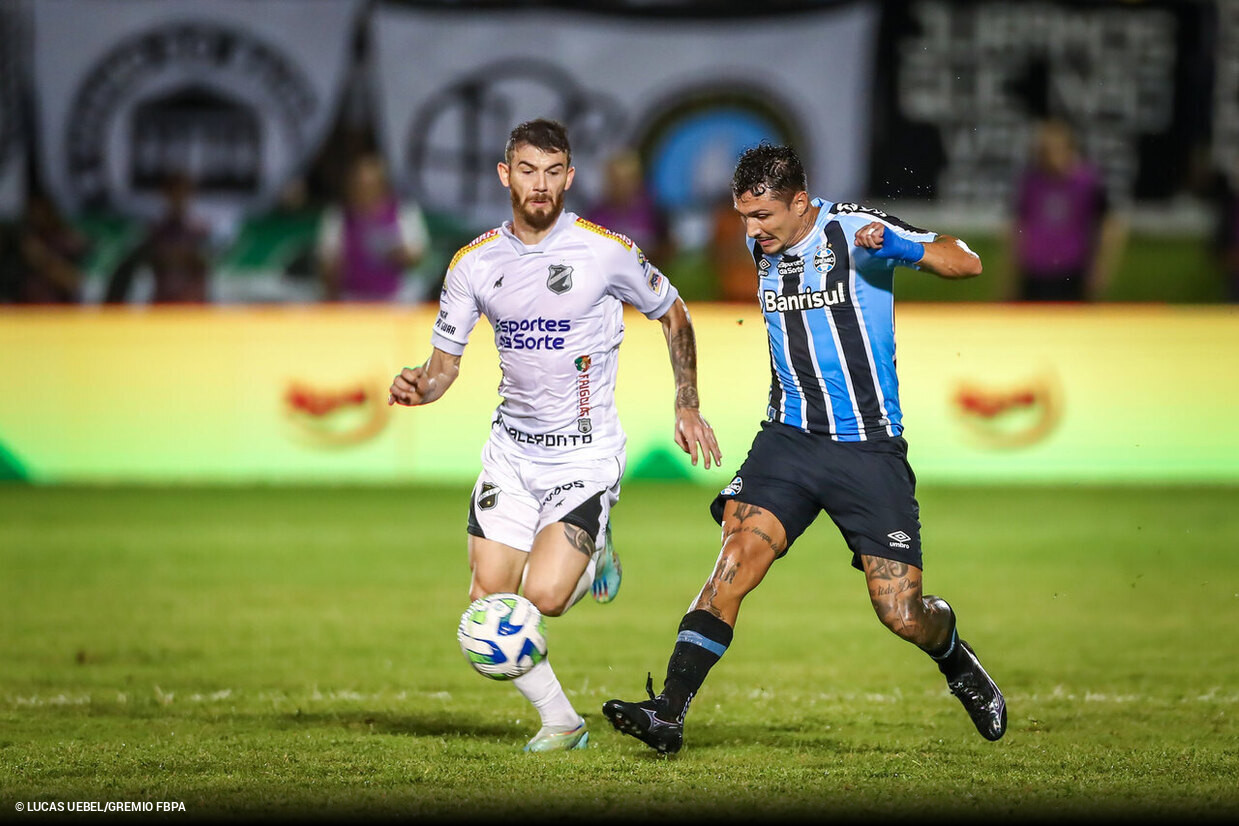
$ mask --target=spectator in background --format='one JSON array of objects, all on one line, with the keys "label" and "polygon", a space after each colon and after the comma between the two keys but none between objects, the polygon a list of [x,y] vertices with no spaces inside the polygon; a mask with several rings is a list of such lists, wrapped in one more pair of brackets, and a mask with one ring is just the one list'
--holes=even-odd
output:
[{"label": "spectator in background", "polygon": [[164,185],[165,207],[163,215],[150,225],[142,241],[119,264],[110,278],[105,297],[107,303],[120,303],[132,299],[131,290],[135,276],[145,265],[154,281],[150,301],[157,304],[204,303],[208,301],[208,281],[210,270],[211,231],[207,223],[192,213],[194,185],[188,174],[178,173],[169,176]]},{"label": "spectator in background", "polygon": [[323,279],[325,297],[329,300],[384,302],[402,298],[413,301],[423,301],[434,297],[435,281],[429,278],[406,281],[406,272],[422,261],[428,246],[428,231],[423,213],[416,203],[400,203],[391,188],[383,162],[372,153],[358,157],[348,171],[343,206],[327,208],[320,224],[317,248],[318,265]]},{"label": "spectator in background", "polygon": [[82,266],[90,247],[89,240],[61,215],[48,197],[36,192],[29,199],[25,215],[18,228],[16,237],[17,301],[26,303],[57,304],[80,302],[83,279]]},{"label": "spectator in background", "polygon": [[736,231],[740,225],[730,193],[720,200],[711,212],[711,240],[707,251],[716,280],[718,300],[729,302],[757,302],[758,280],[755,262],[744,241],[744,236]]},{"label": "spectator in background", "polygon": [[1017,183],[1013,220],[1007,245],[1009,266],[1013,276],[1009,298],[1027,301],[1072,301],[1095,300],[1104,295],[1127,235],[1124,224],[1114,213],[1099,171],[1080,156],[1072,129],[1061,120],[1050,119],[1040,124],[1035,135],[1031,162]]},{"label": "spectator in background", "polygon": [[604,170],[604,188],[602,196],[585,214],[586,219],[629,237],[652,260],[665,267],[674,251],[668,221],[645,185],[641,160],[637,152],[630,149],[623,149],[608,157]]}]

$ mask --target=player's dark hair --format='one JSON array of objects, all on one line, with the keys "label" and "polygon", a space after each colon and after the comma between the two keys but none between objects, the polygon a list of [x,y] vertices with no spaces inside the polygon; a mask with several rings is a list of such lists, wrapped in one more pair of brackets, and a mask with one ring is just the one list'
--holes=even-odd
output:
[{"label": "player's dark hair", "polygon": [[746,192],[758,197],[767,192],[787,201],[798,192],[807,190],[807,178],[801,161],[793,148],[786,145],[774,145],[765,142],[745,150],[738,160],[732,179],[732,194],[737,198]]},{"label": "player's dark hair", "polygon": [[533,146],[545,152],[564,152],[567,156],[569,166],[571,166],[571,151],[566,128],[560,123],[553,120],[540,118],[521,123],[512,130],[505,148],[505,162],[510,164],[516,147],[526,144]]}]

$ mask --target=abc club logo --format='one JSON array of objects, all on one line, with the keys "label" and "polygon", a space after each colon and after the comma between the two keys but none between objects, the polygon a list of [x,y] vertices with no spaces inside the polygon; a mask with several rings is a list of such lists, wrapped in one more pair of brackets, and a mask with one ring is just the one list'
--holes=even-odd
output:
[{"label": "abc club logo", "polygon": [[[519,119],[514,113],[531,112],[563,122],[571,135],[575,167],[597,169],[607,154],[622,143],[637,147],[655,198],[663,208],[702,207],[728,191],[736,157],[745,149],[764,140],[797,145],[807,166],[811,165],[805,133],[775,90],[732,79],[683,87],[651,102],[642,112],[632,112],[606,92],[584,86],[568,70],[552,62],[534,58],[510,58],[483,65],[462,74],[425,100],[410,116],[405,147],[408,182],[419,201],[435,207],[479,212],[496,209],[494,159]],[[577,177],[573,190],[584,202],[596,198],[601,175]],[[507,217],[505,202],[493,218]]]},{"label": "abc club logo", "polygon": [[483,482],[479,491],[477,501],[478,507],[483,510],[493,509],[497,504],[501,491],[497,486],[489,482]]},{"label": "abc club logo", "polygon": [[245,31],[210,21],[193,21],[154,29],[121,42],[88,71],[74,98],[67,126],[67,182],[70,200],[80,206],[112,205],[136,212],[171,173],[188,173],[204,196],[214,195],[243,203],[267,195],[306,151],[305,125],[323,104],[303,71],[276,47]]},{"label": "abc club logo", "polygon": [[570,265],[549,265],[547,285],[548,289],[557,294],[563,294],[571,290],[573,283],[572,279],[573,267]]},{"label": "abc club logo", "polygon": [[[495,160],[498,151],[505,145],[511,128],[524,118],[513,113],[533,112],[564,123],[571,138],[574,166],[594,166],[600,162],[605,149],[622,130],[625,118],[618,103],[604,93],[586,90],[567,71],[553,63],[529,58],[513,58],[484,65],[465,73],[425,101],[411,117],[406,147],[406,160],[410,184],[419,202],[444,209],[479,210],[494,208]],[[580,188],[587,198],[595,183],[579,177],[573,193]]]}]

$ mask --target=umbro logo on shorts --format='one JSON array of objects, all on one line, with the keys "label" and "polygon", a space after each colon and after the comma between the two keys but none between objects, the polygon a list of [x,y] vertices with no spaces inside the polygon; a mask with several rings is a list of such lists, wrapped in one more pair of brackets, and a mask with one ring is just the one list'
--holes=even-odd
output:
[{"label": "umbro logo on shorts", "polygon": [[909,535],[902,531],[896,531],[886,535],[893,541],[889,543],[889,547],[896,547],[904,549],[910,549],[908,542],[912,539]]}]

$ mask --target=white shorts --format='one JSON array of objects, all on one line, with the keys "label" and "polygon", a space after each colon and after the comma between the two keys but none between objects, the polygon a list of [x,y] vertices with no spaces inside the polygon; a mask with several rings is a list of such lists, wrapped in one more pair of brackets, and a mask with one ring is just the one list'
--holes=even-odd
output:
[{"label": "white shorts", "polygon": [[473,488],[467,533],[529,552],[537,534],[546,526],[561,521],[580,526],[597,542],[609,523],[609,512],[618,500],[626,460],[625,453],[610,458],[589,460],[576,463],[541,463],[508,455],[488,439],[482,451],[482,470]]}]

